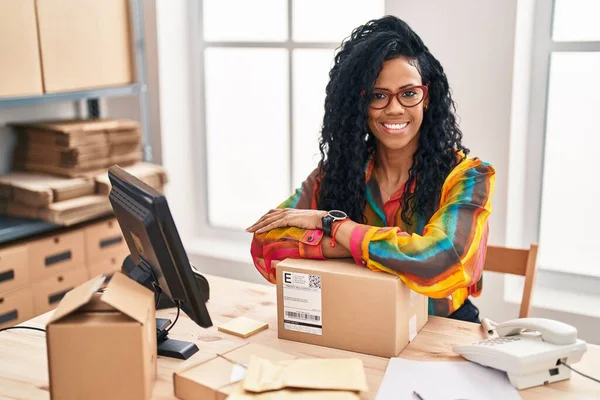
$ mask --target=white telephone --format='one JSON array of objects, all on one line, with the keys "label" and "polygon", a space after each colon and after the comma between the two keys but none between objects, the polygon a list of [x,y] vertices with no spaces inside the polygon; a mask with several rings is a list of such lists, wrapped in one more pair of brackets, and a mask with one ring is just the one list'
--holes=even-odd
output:
[{"label": "white telephone", "polygon": [[577,329],[567,324],[549,319],[537,318],[525,318],[507,321],[498,325],[494,328],[499,336],[467,345],[460,345],[453,347],[454,352],[473,362],[507,372],[508,377],[512,385],[519,389],[523,389],[567,379],[571,377],[571,371],[561,363],[572,364],[578,362],[587,350],[586,344],[583,340],[577,339]]}]

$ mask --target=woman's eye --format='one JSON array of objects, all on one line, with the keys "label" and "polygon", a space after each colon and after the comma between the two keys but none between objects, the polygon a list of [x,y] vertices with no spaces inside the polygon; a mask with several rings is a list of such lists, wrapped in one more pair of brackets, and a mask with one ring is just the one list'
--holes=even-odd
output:
[{"label": "woman's eye", "polygon": [[373,93],[373,99],[376,100],[383,100],[387,98],[387,95],[383,93],[378,92],[374,92],[376,93]]},{"label": "woman's eye", "polygon": [[408,90],[408,91],[403,92],[402,96],[405,97],[413,97],[417,95],[417,93],[416,92],[412,90]]}]

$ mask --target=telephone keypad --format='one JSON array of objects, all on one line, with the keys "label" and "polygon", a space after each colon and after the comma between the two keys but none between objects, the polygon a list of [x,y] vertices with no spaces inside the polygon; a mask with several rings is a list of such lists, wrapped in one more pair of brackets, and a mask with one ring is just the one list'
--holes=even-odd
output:
[{"label": "telephone keypad", "polygon": [[521,340],[519,337],[497,337],[499,338],[495,338],[477,342],[478,345],[486,345],[491,346],[513,342]]}]

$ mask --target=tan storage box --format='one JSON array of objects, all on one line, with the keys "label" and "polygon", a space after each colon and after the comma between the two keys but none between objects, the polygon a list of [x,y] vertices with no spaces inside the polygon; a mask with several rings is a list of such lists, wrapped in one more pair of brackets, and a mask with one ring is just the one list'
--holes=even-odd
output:
[{"label": "tan storage box", "polygon": [[128,0],[36,0],[41,57],[43,68],[43,79],[45,92],[58,92],[128,84],[134,81],[131,54]]},{"label": "tan storage box", "polygon": [[123,275],[117,272],[102,294],[96,292],[103,283],[105,277],[96,277],[68,293],[62,300],[47,325],[47,344],[49,377],[51,398],[58,400],[106,400],[145,400],[150,398],[157,371],[156,359],[157,351],[155,321],[154,293]]},{"label": "tan storage box", "polygon": [[29,266],[30,276],[31,282],[38,282],[64,272],[79,268],[85,269],[85,264],[84,235],[83,230],[77,230],[33,241],[28,244]]},{"label": "tan storage box", "polygon": [[123,263],[124,257],[113,256],[103,260],[90,265],[88,265],[89,276],[94,277],[102,274],[107,276],[107,279],[110,279],[115,272],[120,271]]},{"label": "tan storage box", "polygon": [[34,95],[42,94],[42,76],[39,52],[37,27],[34,0],[0,1],[0,64],[2,72],[0,76],[0,97]]},{"label": "tan storage box", "polygon": [[219,355],[209,360],[175,373],[173,378],[175,397],[184,400],[194,400],[198,399],[209,400],[225,400],[229,394],[242,392],[240,385],[245,375],[251,354],[273,361],[295,360],[297,357],[265,346],[249,343],[233,350]]},{"label": "tan storage box", "polygon": [[18,290],[3,294],[0,294],[0,328],[2,328],[15,325],[30,319],[34,317],[34,311],[32,291],[28,284],[27,286]]},{"label": "tan storage box", "polygon": [[68,292],[82,283],[89,279],[88,271],[84,268],[81,268],[58,274],[43,281],[32,284],[34,307],[34,311],[37,316],[56,308],[60,301]]},{"label": "tan storage box", "polygon": [[27,247],[24,245],[18,245],[0,249],[0,295],[24,286],[30,283],[30,279]]},{"label": "tan storage box", "polygon": [[428,317],[428,298],[409,289],[397,276],[382,272],[375,272],[363,267],[355,265],[351,260],[323,260],[287,259],[277,264],[278,338],[386,357],[396,357],[425,325]]},{"label": "tan storage box", "polygon": [[111,258],[120,258],[121,263],[129,253],[128,248],[123,236],[119,225],[116,219],[112,218],[89,226],[84,229],[86,252],[86,262],[88,266],[101,262],[107,261]]}]

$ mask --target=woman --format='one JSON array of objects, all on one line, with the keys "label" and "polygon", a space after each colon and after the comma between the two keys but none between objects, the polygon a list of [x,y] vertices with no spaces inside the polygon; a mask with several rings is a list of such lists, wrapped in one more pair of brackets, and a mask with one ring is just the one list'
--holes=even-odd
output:
[{"label": "woman", "polygon": [[404,22],[392,16],[387,16],[358,27],[343,43],[335,59],[326,90],[325,113],[320,141],[321,163],[294,194],[276,209],[268,212],[247,230],[254,234],[251,251],[255,266],[268,281],[275,282],[274,261],[292,257],[318,259],[352,257],[358,265],[397,275],[413,290],[429,297],[429,314],[477,322],[479,312],[467,297],[479,295],[488,232],[487,219],[490,214],[495,172],[492,166],[476,158],[468,157],[454,113],[455,108],[444,71],[417,34]]}]

